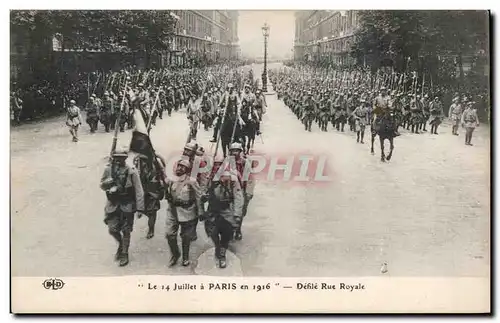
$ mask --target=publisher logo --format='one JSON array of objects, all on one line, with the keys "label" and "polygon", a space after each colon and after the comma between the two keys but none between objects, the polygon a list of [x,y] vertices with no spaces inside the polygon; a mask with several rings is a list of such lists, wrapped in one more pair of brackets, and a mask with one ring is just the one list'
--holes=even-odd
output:
[{"label": "publisher logo", "polygon": [[55,278],[51,279],[46,279],[42,284],[45,289],[50,290],[58,290],[63,288],[65,284],[61,279],[58,279]]}]

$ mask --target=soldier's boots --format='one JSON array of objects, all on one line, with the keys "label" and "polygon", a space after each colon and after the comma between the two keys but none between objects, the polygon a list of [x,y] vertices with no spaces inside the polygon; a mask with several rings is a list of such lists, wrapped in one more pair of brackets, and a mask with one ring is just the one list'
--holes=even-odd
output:
[{"label": "soldier's boots", "polygon": [[128,265],[129,261],[128,253],[123,253],[120,258],[119,266],[122,267]]},{"label": "soldier's boots", "polygon": [[168,244],[171,252],[171,256],[169,262],[169,267],[175,266],[180,257],[180,253],[177,242],[177,238],[175,236],[173,237],[167,237]]},{"label": "soldier's boots", "polygon": [[117,250],[114,257],[115,261],[119,261],[121,257],[122,253],[122,243],[120,242],[118,246]]},{"label": "soldier's boots", "polygon": [[189,266],[190,264],[189,256],[190,242],[191,242],[190,240],[184,241],[183,239],[182,244],[182,266]]},{"label": "soldier's boots", "polygon": [[124,233],[123,236],[122,242],[122,246],[121,250],[122,250],[120,257],[119,264],[120,267],[126,266],[129,262],[128,252],[130,243],[130,233]]},{"label": "soldier's boots", "polygon": [[226,263],[226,249],[222,247],[220,248],[219,259],[219,268],[226,268],[227,264]]}]

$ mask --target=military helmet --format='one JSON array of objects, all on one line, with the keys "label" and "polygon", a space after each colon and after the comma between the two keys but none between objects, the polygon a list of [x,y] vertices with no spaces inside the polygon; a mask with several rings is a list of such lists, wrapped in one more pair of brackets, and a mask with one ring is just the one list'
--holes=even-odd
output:
[{"label": "military helmet", "polygon": [[220,164],[224,162],[224,157],[222,156],[215,156],[214,160],[214,164]]},{"label": "military helmet", "polygon": [[75,100],[71,100],[70,103],[71,104],[76,104],[76,101]]},{"label": "military helmet", "polygon": [[203,155],[205,152],[204,148],[201,146],[200,145],[196,151],[196,155],[200,156],[204,156]]},{"label": "military helmet", "polygon": [[139,83],[138,85],[139,87],[143,87],[145,85],[143,83]]},{"label": "military helmet", "polygon": [[128,149],[127,147],[123,147],[118,149],[117,149],[113,152],[112,157],[128,157]]},{"label": "military helmet", "polygon": [[91,96],[92,98],[96,98],[96,94],[94,92]]},{"label": "military helmet", "polygon": [[229,88],[233,88],[233,84],[232,83],[228,83],[227,87]]},{"label": "military helmet", "polygon": [[191,165],[189,161],[185,159],[181,159],[177,164],[177,166],[185,166],[183,167],[190,168],[191,166]]},{"label": "military helmet", "polygon": [[242,145],[240,143],[236,142],[232,143],[229,149],[230,150],[243,150]]},{"label": "military helmet", "polygon": [[187,143],[184,147],[184,150],[195,151],[197,147],[197,145],[195,143],[191,142]]}]

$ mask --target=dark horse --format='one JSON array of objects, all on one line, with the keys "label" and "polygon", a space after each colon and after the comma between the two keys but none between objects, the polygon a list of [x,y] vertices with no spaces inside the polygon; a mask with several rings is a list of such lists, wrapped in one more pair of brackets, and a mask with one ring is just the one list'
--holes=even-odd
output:
[{"label": "dark horse", "polygon": [[[381,114],[374,123],[372,121],[371,130],[371,154],[374,155],[374,149],[373,147],[375,138],[378,134],[381,148],[381,162],[389,161],[392,157],[393,152],[394,148],[394,139],[395,135],[394,126],[394,118],[392,114]],[[384,150],[384,141],[387,139],[390,143],[390,152],[386,157]]]},{"label": "dark horse", "polygon": [[241,112],[241,117],[245,124],[241,129],[240,138],[242,142],[243,149],[243,153],[247,155],[253,147],[257,131],[257,127],[258,123],[257,118],[253,113],[252,115],[252,110],[249,105],[243,104]]},{"label": "dark horse", "polygon": [[241,135],[241,130],[237,121],[235,114],[229,114],[225,116],[224,121],[221,125],[220,132],[220,139],[222,147],[224,157],[226,158],[229,147],[232,142],[240,141]]}]

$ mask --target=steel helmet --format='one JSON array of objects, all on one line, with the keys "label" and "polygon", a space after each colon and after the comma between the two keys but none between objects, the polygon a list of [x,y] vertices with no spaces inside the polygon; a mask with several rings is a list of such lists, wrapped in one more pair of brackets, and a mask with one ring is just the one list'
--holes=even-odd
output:
[{"label": "steel helmet", "polygon": [[190,142],[186,144],[184,148],[184,150],[195,151],[196,149],[197,148],[195,143]]},{"label": "steel helmet", "polygon": [[185,159],[181,159],[177,164],[177,166],[183,166],[187,168],[190,168],[191,166],[191,165],[189,161]]},{"label": "steel helmet", "polygon": [[128,157],[128,149],[127,147],[124,147],[117,149],[113,152],[112,156],[115,157]]},{"label": "steel helmet", "polygon": [[220,156],[216,156],[214,159],[214,164],[220,164],[224,162],[224,157]]},{"label": "steel helmet", "polygon": [[229,149],[230,150],[240,150],[242,151],[243,149],[241,144],[237,142],[233,142],[235,143],[232,143]]},{"label": "steel helmet", "polygon": [[205,152],[204,148],[201,146],[200,145],[196,151],[196,155],[200,156],[204,156],[203,155]]},{"label": "steel helmet", "polygon": [[233,88],[233,84],[232,83],[228,83],[227,87],[229,88]]}]

